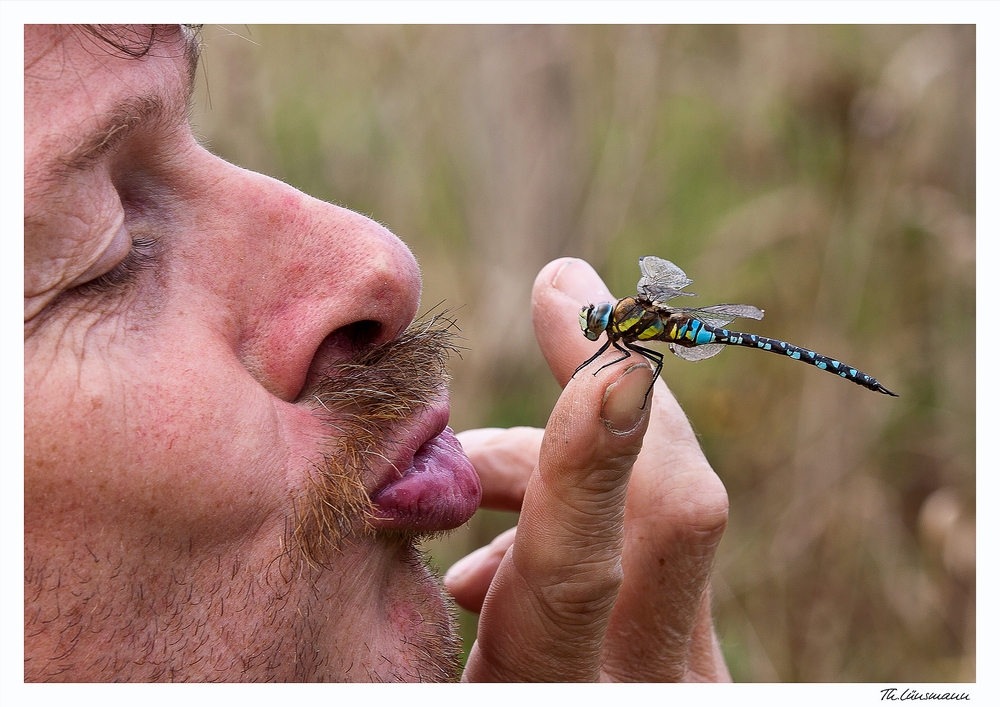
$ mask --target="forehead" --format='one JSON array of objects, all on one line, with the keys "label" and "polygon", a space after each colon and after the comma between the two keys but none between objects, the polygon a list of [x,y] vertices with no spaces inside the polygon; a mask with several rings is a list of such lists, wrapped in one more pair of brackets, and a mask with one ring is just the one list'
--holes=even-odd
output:
[{"label": "forehead", "polygon": [[130,103],[157,103],[166,111],[185,117],[197,55],[197,39],[179,26],[96,30],[99,34],[65,26],[25,26],[25,173],[43,168],[58,155],[69,155],[85,147],[88,139],[99,141],[102,122],[111,130],[115,128],[111,116],[122,113]]}]

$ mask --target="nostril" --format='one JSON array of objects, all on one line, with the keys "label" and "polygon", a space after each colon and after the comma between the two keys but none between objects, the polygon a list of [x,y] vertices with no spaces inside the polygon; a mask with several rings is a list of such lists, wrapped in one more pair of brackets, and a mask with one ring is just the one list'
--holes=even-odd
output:
[{"label": "nostril", "polygon": [[330,333],[321,343],[315,353],[301,391],[310,389],[336,366],[350,361],[355,355],[375,344],[382,329],[382,323],[372,320],[361,320],[341,327]]},{"label": "nostril", "polygon": [[319,354],[325,354],[323,358],[345,359],[360,351],[370,347],[377,340],[382,328],[382,323],[372,320],[361,320],[341,327],[330,333],[321,344]]},{"label": "nostril", "polygon": [[345,340],[354,351],[362,350],[371,346],[378,337],[383,326],[380,322],[372,320],[362,320],[342,327],[334,333],[341,332]]}]

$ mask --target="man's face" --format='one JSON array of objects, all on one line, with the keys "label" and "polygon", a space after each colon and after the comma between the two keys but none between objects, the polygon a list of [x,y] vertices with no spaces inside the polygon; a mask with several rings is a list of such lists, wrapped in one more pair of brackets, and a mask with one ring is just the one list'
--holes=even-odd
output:
[{"label": "man's face", "polygon": [[[440,331],[400,338],[417,311],[421,280],[415,260],[402,242],[372,221],[220,160],[196,144],[186,120],[193,64],[190,42],[180,28],[158,29],[148,54],[127,57],[86,31],[34,26],[25,29],[25,674],[26,680],[187,679],[427,679],[455,677],[456,651],[448,604],[412,544],[417,534],[451,528],[467,520],[479,502],[479,481],[446,426],[448,412]],[[143,28],[129,42],[149,38]]]}]

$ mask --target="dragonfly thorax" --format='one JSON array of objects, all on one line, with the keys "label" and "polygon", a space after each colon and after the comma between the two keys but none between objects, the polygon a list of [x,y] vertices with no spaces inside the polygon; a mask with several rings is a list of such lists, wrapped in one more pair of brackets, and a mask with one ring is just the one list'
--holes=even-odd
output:
[{"label": "dragonfly thorax", "polygon": [[583,332],[589,340],[596,341],[607,328],[614,306],[611,302],[594,305],[592,304],[582,308],[579,315],[580,325]]}]

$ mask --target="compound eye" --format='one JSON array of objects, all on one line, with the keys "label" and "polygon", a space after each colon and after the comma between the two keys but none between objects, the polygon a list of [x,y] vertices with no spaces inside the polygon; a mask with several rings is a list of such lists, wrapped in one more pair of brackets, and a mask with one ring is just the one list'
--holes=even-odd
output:
[{"label": "compound eye", "polygon": [[602,331],[606,328],[612,308],[610,304],[605,303],[592,308],[590,319],[590,323],[592,328],[598,331]]}]

